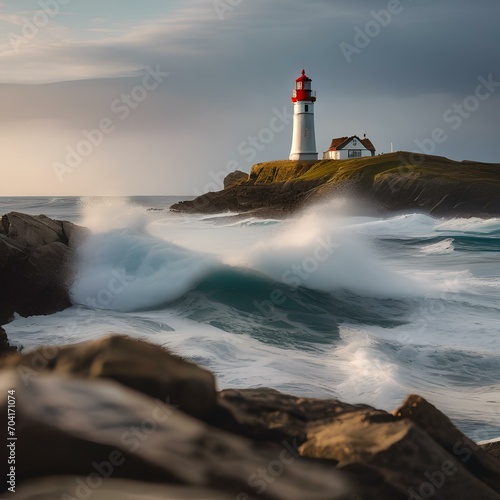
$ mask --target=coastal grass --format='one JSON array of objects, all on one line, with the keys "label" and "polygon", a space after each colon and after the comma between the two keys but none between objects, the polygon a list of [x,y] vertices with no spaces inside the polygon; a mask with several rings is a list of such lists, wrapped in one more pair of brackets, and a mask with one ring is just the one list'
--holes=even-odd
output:
[{"label": "coastal grass", "polygon": [[500,186],[500,164],[492,164],[466,161],[458,162],[442,157],[403,152],[398,152],[369,157],[345,160],[325,160],[304,162],[284,160],[267,162],[254,165],[250,177],[257,184],[266,184],[282,182],[305,181],[328,183],[333,183],[352,180],[374,182],[381,176],[403,175],[424,178],[440,178],[445,182],[488,183]]}]

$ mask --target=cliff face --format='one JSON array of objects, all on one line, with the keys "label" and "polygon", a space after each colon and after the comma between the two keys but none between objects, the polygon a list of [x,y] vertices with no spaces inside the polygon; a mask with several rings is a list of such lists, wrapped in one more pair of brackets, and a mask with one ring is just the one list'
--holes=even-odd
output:
[{"label": "cliff face", "polygon": [[434,215],[487,216],[500,216],[500,164],[490,164],[475,162],[458,162],[440,157],[400,152],[373,157],[347,160],[325,160],[313,162],[276,161],[254,165],[248,179],[219,192],[205,194],[192,201],[178,203],[171,208],[175,211],[186,212],[214,213],[226,211],[240,212],[257,211],[272,211],[290,213],[309,203],[337,196],[355,197],[369,203],[375,209],[381,212],[416,210]]}]

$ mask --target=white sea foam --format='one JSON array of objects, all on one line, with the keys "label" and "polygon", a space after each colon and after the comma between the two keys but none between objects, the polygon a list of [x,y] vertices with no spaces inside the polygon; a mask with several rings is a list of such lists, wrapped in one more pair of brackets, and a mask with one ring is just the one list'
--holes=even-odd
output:
[{"label": "white sea foam", "polygon": [[133,233],[128,230],[116,230],[108,232],[92,235],[79,250],[79,261],[75,280],[71,290],[71,296],[74,303],[104,309],[123,311],[132,311],[144,309],[150,309],[164,305],[180,297],[197,284],[217,264],[212,257],[201,255],[147,235]]},{"label": "white sea foam", "polygon": [[396,404],[400,401],[404,389],[398,381],[398,364],[392,360],[378,348],[377,342],[364,332],[356,329],[345,327],[341,329],[342,343],[331,354],[328,364],[343,372],[342,382],[337,385],[336,389],[340,398],[348,402],[355,403],[361,401],[388,409],[394,409]]},{"label": "white sea foam", "polygon": [[180,297],[193,287],[218,264],[214,257],[198,253],[152,236],[147,231],[147,225],[151,221],[143,207],[131,205],[121,199],[101,199],[96,203],[92,200],[85,200],[83,222],[94,231],[79,249],[74,283],[70,291],[73,303],[95,308],[119,311],[134,311],[144,309],[150,309],[164,305]]},{"label": "white sea foam", "polygon": [[409,237],[414,238],[418,238],[429,237],[433,235],[436,222],[432,217],[421,214],[405,214],[403,215],[388,217],[383,219],[377,218],[346,218],[346,223],[352,226],[354,230],[363,234],[371,235],[380,238],[384,237],[391,238],[400,238],[405,239]]},{"label": "white sea foam", "polygon": [[144,207],[137,205],[131,204],[127,198],[97,198],[88,197],[79,199],[83,214],[80,224],[90,229],[95,233],[101,233],[115,229],[127,228],[133,231],[140,232],[144,231],[151,219]]},{"label": "white sea foam", "polygon": [[266,274],[275,280],[294,287],[300,286],[322,291],[347,290],[364,295],[379,297],[394,297],[414,295],[418,288],[412,280],[397,272],[393,266],[388,266],[377,256],[377,252],[368,239],[359,234],[344,217],[340,217],[320,211],[309,211],[300,218],[290,223],[280,232],[256,244],[246,252],[234,258],[233,262],[250,267]]},{"label": "white sea foam", "polygon": [[431,255],[432,254],[448,254],[454,252],[453,239],[449,238],[442,241],[422,247],[420,251],[425,254]]},{"label": "white sea foam", "polygon": [[435,231],[440,232],[458,234],[473,234],[486,235],[500,232],[500,219],[496,218],[489,219],[471,218],[466,219],[462,218],[456,218],[454,219],[444,221],[436,226]]}]

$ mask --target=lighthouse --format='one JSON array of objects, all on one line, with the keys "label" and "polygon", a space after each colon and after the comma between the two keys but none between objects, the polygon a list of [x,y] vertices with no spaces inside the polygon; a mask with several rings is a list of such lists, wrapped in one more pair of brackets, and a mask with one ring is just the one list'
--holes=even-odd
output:
[{"label": "lighthouse", "polygon": [[314,104],[316,100],[316,92],[311,89],[311,84],[312,80],[306,76],[305,70],[302,70],[302,74],[296,81],[296,85],[292,97],[292,101],[294,105],[293,133],[292,144],[289,160],[318,160],[318,155],[316,148],[314,118]]}]

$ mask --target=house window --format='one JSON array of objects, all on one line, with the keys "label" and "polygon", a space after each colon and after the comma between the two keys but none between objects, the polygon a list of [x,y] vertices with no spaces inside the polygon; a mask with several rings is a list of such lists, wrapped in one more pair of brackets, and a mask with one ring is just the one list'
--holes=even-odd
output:
[{"label": "house window", "polygon": [[309,105],[305,105],[305,111],[306,113],[309,112]]},{"label": "house window", "polygon": [[362,151],[360,150],[349,150],[348,155],[349,158],[357,158],[362,156]]}]

